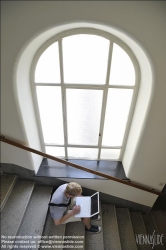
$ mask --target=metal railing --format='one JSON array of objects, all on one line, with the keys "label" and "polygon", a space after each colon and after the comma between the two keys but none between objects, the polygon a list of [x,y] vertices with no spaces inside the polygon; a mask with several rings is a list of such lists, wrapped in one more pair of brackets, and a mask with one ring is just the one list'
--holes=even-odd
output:
[{"label": "metal railing", "polygon": [[98,171],[93,170],[79,165],[53,156],[42,152],[26,146],[19,143],[15,141],[8,139],[4,136],[2,136],[4,135],[0,136],[0,141],[14,146],[19,148],[39,155],[45,157],[43,158],[48,158],[61,163],[87,172],[100,176],[113,181],[121,183],[125,185],[133,187],[151,193],[161,196],[164,195],[160,192],[156,191],[156,190],[145,187],[132,182],[129,180],[124,180],[105,174]]}]

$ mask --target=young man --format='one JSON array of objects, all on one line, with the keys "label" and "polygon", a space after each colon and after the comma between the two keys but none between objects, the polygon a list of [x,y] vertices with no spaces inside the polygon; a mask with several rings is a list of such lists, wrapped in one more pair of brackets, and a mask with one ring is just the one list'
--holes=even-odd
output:
[{"label": "young man", "polygon": [[[84,223],[86,232],[97,233],[101,232],[101,228],[100,226],[92,225],[91,224],[90,218],[77,218],[73,215],[78,214],[81,208],[79,207],[81,206],[77,206],[76,207],[74,198],[77,196],[81,196],[82,190],[81,186],[77,183],[73,182],[69,182],[71,183],[61,185],[54,193],[51,200],[50,204],[58,204],[58,206],[56,206],[50,205],[50,212],[56,226],[66,223],[71,222],[77,221],[81,221]],[[99,216],[96,217],[95,215],[94,220],[99,218]],[[69,205],[69,204],[71,198],[71,205]],[[68,204],[68,207],[67,205],[65,206],[64,204]]]}]

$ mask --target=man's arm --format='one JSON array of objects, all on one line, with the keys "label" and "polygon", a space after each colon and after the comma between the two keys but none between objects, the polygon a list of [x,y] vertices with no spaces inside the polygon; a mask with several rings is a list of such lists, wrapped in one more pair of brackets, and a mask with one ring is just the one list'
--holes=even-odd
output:
[{"label": "man's arm", "polygon": [[54,220],[55,225],[57,226],[61,224],[67,220],[67,219],[76,214],[80,212],[80,206],[74,206],[72,210],[66,214],[60,219],[59,220],[55,219]]}]

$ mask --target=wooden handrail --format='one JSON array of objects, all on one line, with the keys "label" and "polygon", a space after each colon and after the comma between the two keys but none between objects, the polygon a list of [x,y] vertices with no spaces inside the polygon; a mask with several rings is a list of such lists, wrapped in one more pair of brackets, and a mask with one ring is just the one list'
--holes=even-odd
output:
[{"label": "wooden handrail", "polygon": [[131,183],[131,181],[122,180],[118,178],[110,176],[111,175],[104,174],[98,171],[93,170],[79,165],[71,162],[66,161],[48,154],[46,154],[42,152],[29,147],[23,145],[19,143],[12,140],[8,139],[4,136],[0,136],[0,141],[14,146],[27,151],[43,156],[44,158],[48,158],[61,163],[64,164],[68,165],[81,170],[97,175],[105,178],[108,179],[121,183],[126,185],[131,186],[138,189],[146,191],[150,193],[156,194],[157,195],[162,196],[163,194],[153,189],[150,189],[143,186],[139,185],[135,183]]}]

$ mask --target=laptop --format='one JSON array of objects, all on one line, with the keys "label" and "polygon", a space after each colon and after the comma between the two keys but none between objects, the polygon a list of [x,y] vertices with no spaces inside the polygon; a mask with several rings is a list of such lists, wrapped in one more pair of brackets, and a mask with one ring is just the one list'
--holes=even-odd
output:
[{"label": "laptop", "polygon": [[76,217],[80,217],[82,218],[87,217],[91,217],[99,213],[100,212],[99,205],[99,192],[97,192],[91,196],[84,196],[84,197],[82,196],[76,197],[76,205],[80,205],[81,207],[81,209],[79,213],[74,216]]}]

